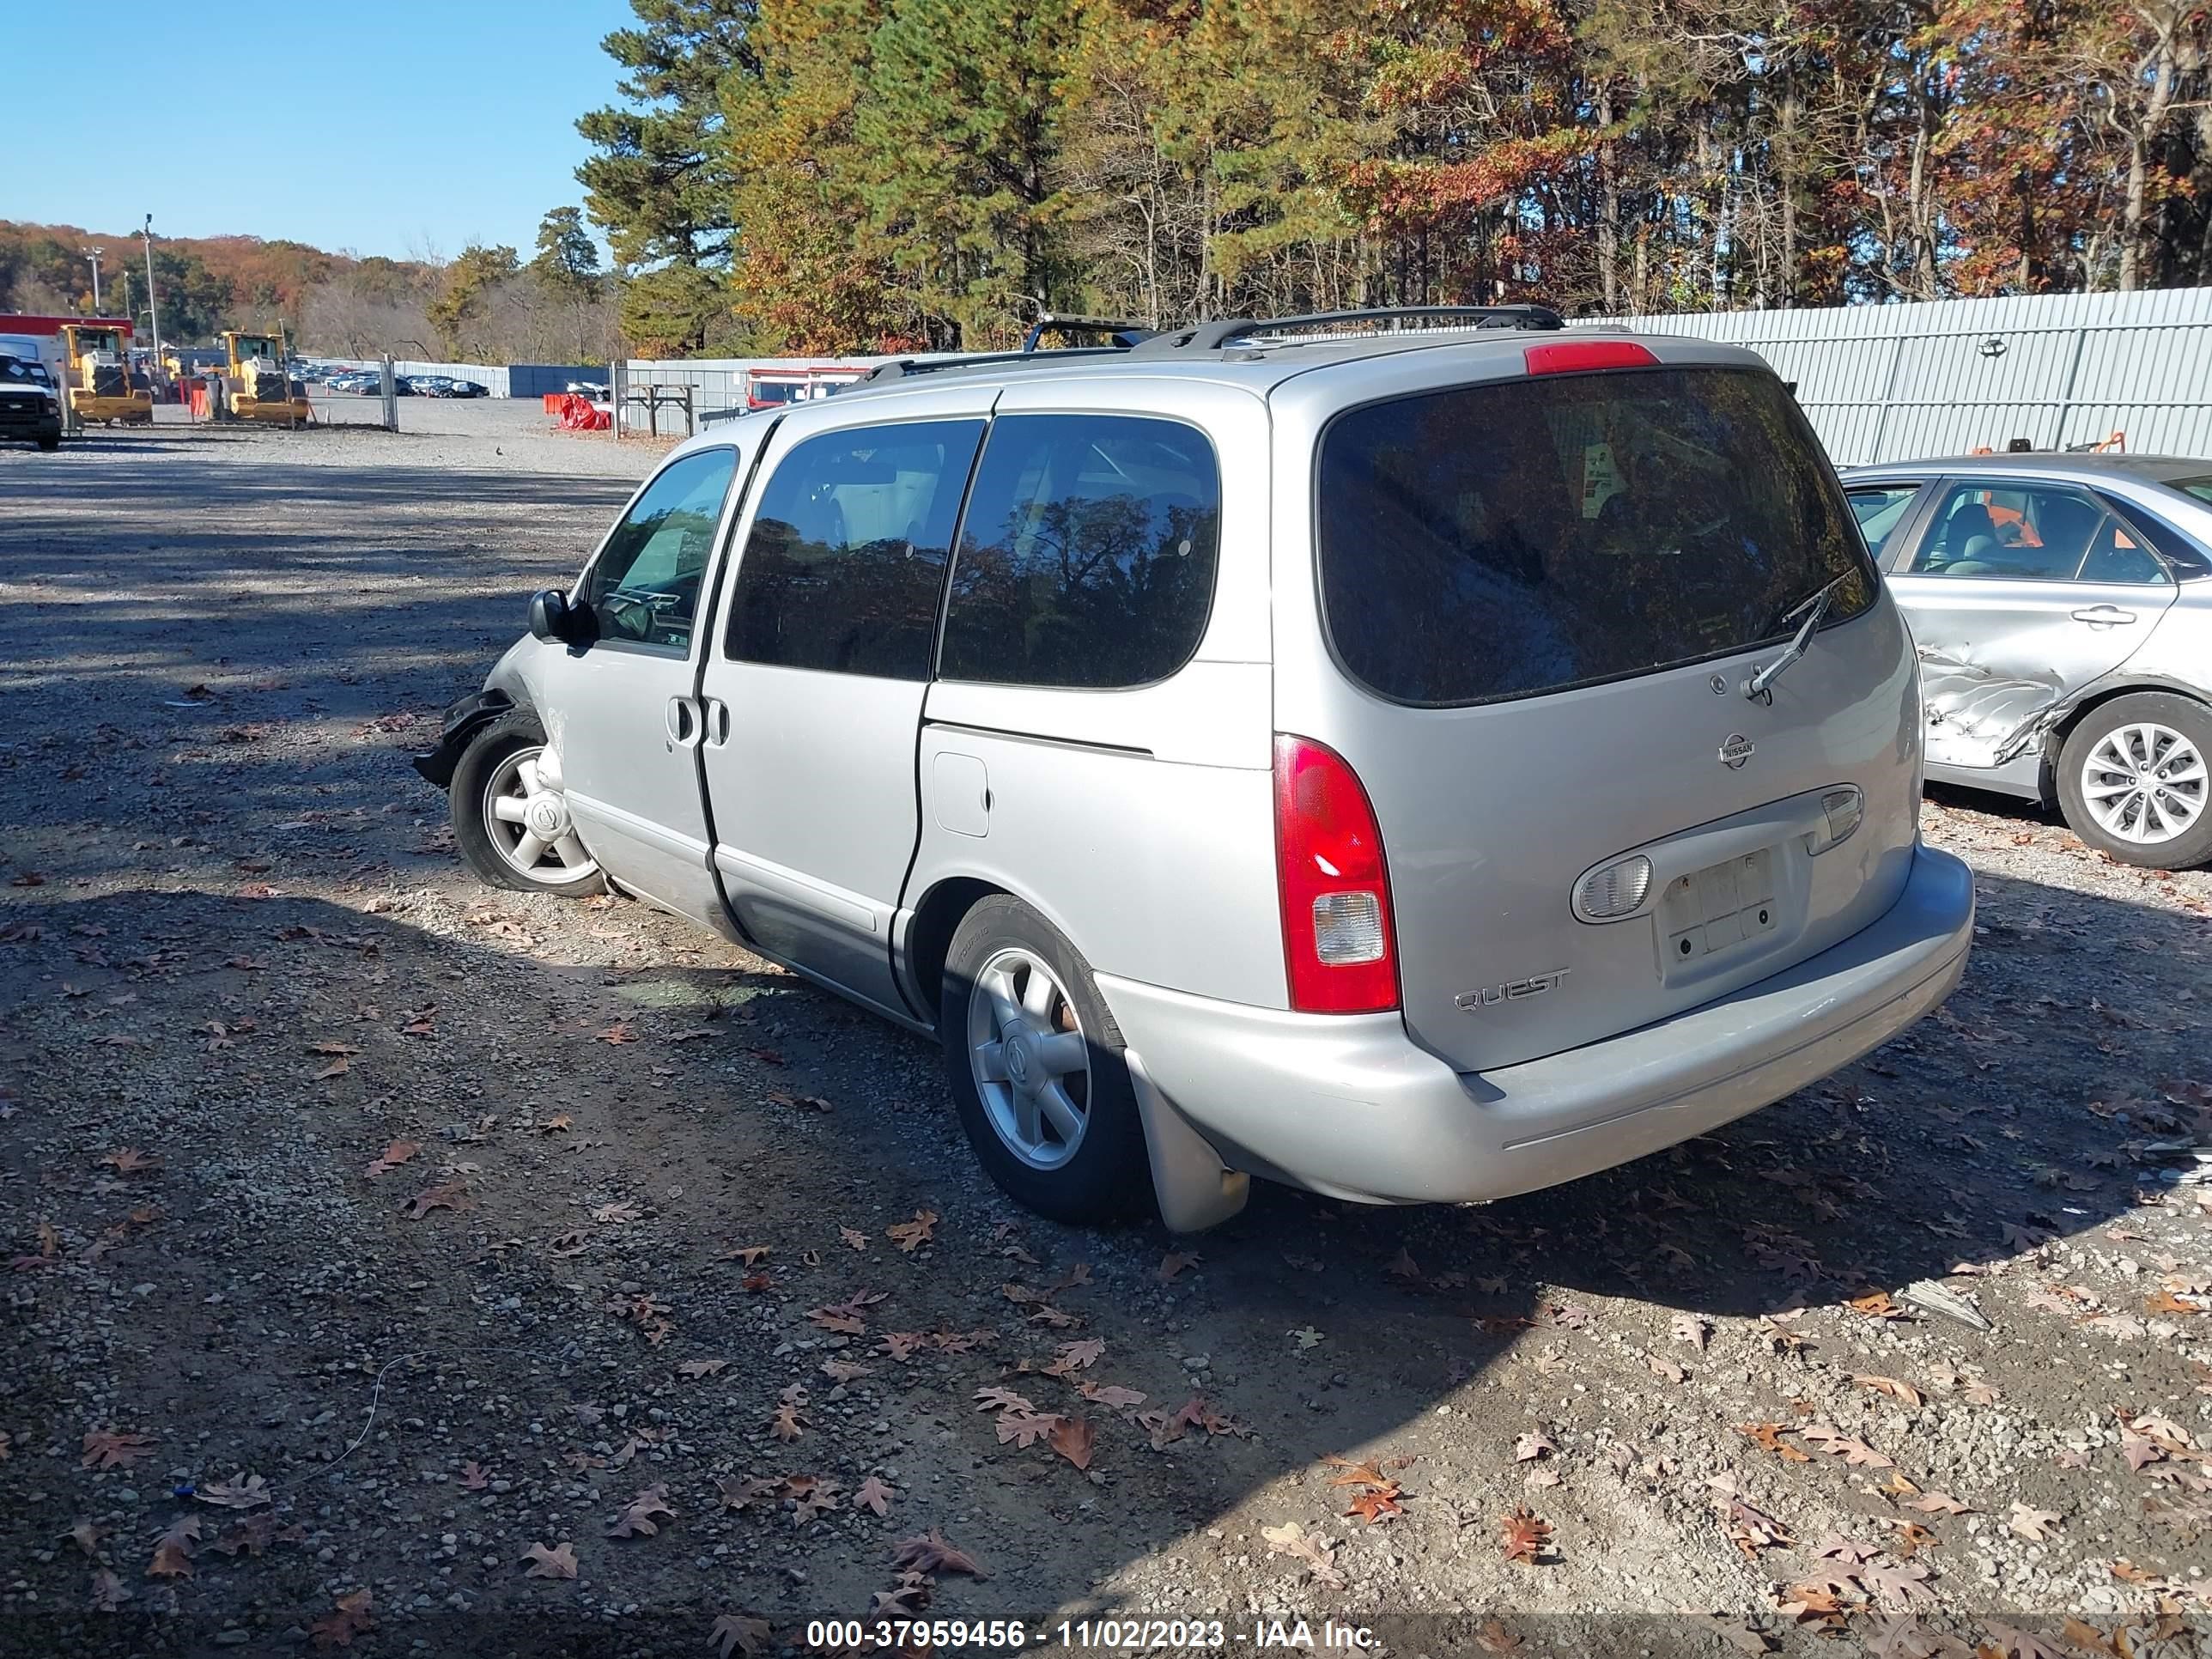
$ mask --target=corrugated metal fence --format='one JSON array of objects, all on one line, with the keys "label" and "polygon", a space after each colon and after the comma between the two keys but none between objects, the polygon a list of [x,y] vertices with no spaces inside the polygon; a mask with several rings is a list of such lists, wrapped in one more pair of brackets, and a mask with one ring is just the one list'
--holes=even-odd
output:
[{"label": "corrugated metal fence", "polygon": [[[2212,288],[2087,295],[2031,296],[1826,308],[1602,319],[1640,329],[1743,344],[1760,353],[1790,381],[1838,465],[1958,453],[2023,438],[2039,450],[2093,444],[2123,432],[2127,451],[2212,457]],[[623,368],[632,386],[692,384],[699,413],[744,407],[743,376],[747,368],[881,362],[880,358],[630,360]]]},{"label": "corrugated metal fence", "polygon": [[1797,396],[1838,465],[1962,453],[1981,446],[2000,450],[2018,437],[2045,451],[2100,442],[2122,432],[2128,452],[2212,457],[2212,287],[2094,295],[2029,296],[1881,306],[1609,319],[1624,325],[1748,346],[1797,385]]}]

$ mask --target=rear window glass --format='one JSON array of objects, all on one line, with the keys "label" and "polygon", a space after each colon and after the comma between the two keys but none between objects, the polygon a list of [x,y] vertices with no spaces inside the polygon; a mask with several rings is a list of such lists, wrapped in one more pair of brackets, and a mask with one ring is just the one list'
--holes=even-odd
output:
[{"label": "rear window glass", "polygon": [[1760,371],[1692,368],[1534,377],[1400,398],[1345,413],[1323,434],[1318,472],[1320,568],[1328,629],[1343,665],[1370,688],[1400,702],[1443,706],[1513,698],[1641,673],[1737,651],[1790,634],[1790,612],[1838,579],[1826,626],[1864,611],[1877,590],[1859,533],[1808,424],[1778,380]]},{"label": "rear window glass", "polygon": [[1196,650],[1211,606],[1218,526],[1219,479],[1212,446],[1197,429],[1166,420],[1101,415],[1001,416],[992,428],[967,508],[951,582],[939,671],[945,678],[1042,686],[1098,689],[1139,685],[1172,674]]},{"label": "rear window glass", "polygon": [[2166,481],[2168,487],[2189,495],[2207,504],[2212,504],[2212,477],[2201,478],[2173,479]]}]

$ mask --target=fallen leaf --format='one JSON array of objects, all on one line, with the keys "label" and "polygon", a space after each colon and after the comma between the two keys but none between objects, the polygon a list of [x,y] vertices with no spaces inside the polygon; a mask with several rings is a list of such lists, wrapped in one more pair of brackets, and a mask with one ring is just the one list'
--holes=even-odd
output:
[{"label": "fallen leaf", "polygon": [[912,1221],[891,1225],[887,1230],[887,1235],[902,1253],[910,1254],[931,1241],[935,1225],[939,1218],[936,1212],[923,1209],[916,1211]]},{"label": "fallen leaf", "polygon": [[1177,1276],[1188,1268],[1198,1264],[1202,1258],[1196,1253],[1170,1252],[1164,1255],[1158,1267],[1157,1276],[1160,1283],[1171,1283]]},{"label": "fallen leaf", "polygon": [[135,1147],[126,1147],[103,1156],[99,1161],[102,1165],[110,1166],[125,1175],[159,1172],[161,1167],[161,1160]]},{"label": "fallen leaf", "polygon": [[377,1627],[371,1613],[374,1600],[372,1589],[365,1588],[336,1598],[333,1612],[309,1626],[309,1636],[317,1648],[349,1645],[355,1636]]},{"label": "fallen leaf", "polygon": [[1012,1443],[1018,1449],[1024,1449],[1052,1433],[1060,1420],[1057,1416],[1017,1409],[1010,1409],[1000,1415],[994,1425],[1000,1444]]},{"label": "fallen leaf", "polygon": [[421,1150],[419,1143],[396,1139],[389,1144],[385,1151],[366,1166],[365,1173],[371,1178],[378,1177],[410,1161]]},{"label": "fallen leaf", "polygon": [[312,1074],[310,1080],[325,1080],[345,1075],[350,1072],[350,1063],[349,1059],[343,1055],[331,1060],[324,1066]]},{"label": "fallen leaf", "polygon": [[723,1253],[721,1260],[738,1260],[743,1266],[752,1267],[771,1254],[771,1247],[767,1245],[750,1245],[733,1248]]},{"label": "fallen leaf", "polygon": [[258,1474],[246,1476],[240,1473],[229,1482],[217,1481],[201,1483],[194,1489],[193,1495],[201,1501],[221,1507],[250,1509],[273,1503],[273,1498],[264,1478]]},{"label": "fallen leaf", "polygon": [[147,1575],[162,1577],[193,1576],[191,1559],[201,1535],[201,1522],[198,1516],[187,1516],[179,1520],[158,1537]]},{"label": "fallen leaf", "polygon": [[596,1206],[590,1212],[591,1220],[605,1224],[620,1224],[641,1219],[642,1213],[641,1207],[633,1201],[612,1201]]},{"label": "fallen leaf", "polygon": [[1781,1440],[1778,1436],[1790,1431],[1778,1423],[1736,1424],[1736,1431],[1751,1438],[1762,1448],[1789,1462],[1811,1462],[1810,1455]]},{"label": "fallen leaf", "polygon": [[938,1528],[932,1528],[927,1534],[898,1540],[892,1548],[893,1565],[900,1569],[930,1573],[960,1573],[979,1577],[989,1576],[973,1557],[947,1541]]},{"label": "fallen leaf", "polygon": [[689,1380],[696,1380],[717,1374],[726,1369],[729,1362],[721,1358],[706,1358],[681,1362],[675,1368],[678,1374]]},{"label": "fallen leaf", "polygon": [[94,1431],[83,1435],[81,1468],[104,1469],[131,1467],[138,1459],[148,1455],[155,1441],[145,1434]]},{"label": "fallen leaf", "polygon": [[841,1225],[838,1230],[841,1239],[855,1251],[865,1252],[869,1247],[872,1241],[867,1234],[853,1228]]},{"label": "fallen leaf", "polygon": [[709,1632],[708,1644],[714,1649],[720,1659],[732,1659],[732,1655],[741,1655],[749,1659],[765,1651],[769,1645],[771,1631],[769,1621],[759,1618],[727,1613],[719,1616]]},{"label": "fallen leaf", "polygon": [[1970,1507],[1956,1499],[1946,1492],[1930,1491],[1917,1500],[1908,1503],[1905,1507],[1926,1513],[1938,1513],[1958,1515],[1970,1512]]},{"label": "fallen leaf", "polygon": [[1356,1493],[1345,1513],[1362,1519],[1370,1525],[1385,1522],[1403,1512],[1400,1499],[1404,1494],[1396,1483],[1386,1483],[1381,1486]]},{"label": "fallen leaf", "polygon": [[2045,1541],[2051,1539],[2052,1528],[2061,1523],[2063,1517],[2059,1512],[2037,1510],[2019,1502],[2014,1502],[2006,1522],[2008,1529],[2022,1537],[2037,1541]]},{"label": "fallen leaf", "polygon": [[796,1405],[786,1403],[778,1407],[771,1420],[770,1430],[777,1439],[787,1442],[795,1441],[803,1432],[803,1420]]},{"label": "fallen leaf", "polygon": [[528,1547],[524,1559],[533,1564],[527,1568],[525,1576],[550,1579],[574,1579],[577,1577],[578,1565],[572,1543],[564,1541],[550,1548],[542,1543],[533,1543]]},{"label": "fallen leaf", "polygon": [[405,1202],[402,1210],[411,1218],[422,1218],[434,1209],[460,1210],[466,1207],[467,1186],[461,1182],[446,1182],[427,1188]]},{"label": "fallen leaf", "polygon": [[1807,1443],[1831,1455],[1843,1457],[1849,1466],[1887,1469],[1894,1467],[1893,1461],[1863,1441],[1847,1435],[1830,1423],[1815,1422],[1796,1431]]},{"label": "fallen leaf", "polygon": [[1671,1334],[1675,1340],[1687,1343],[1703,1352],[1707,1346],[1711,1328],[1710,1322],[1701,1316],[1691,1313],[1677,1313],[1672,1321]]},{"label": "fallen leaf", "polygon": [[659,1529],[657,1521],[674,1518],[674,1511],[666,1504],[667,1489],[665,1484],[658,1484],[641,1490],[633,1499],[607,1526],[606,1536],[616,1538],[654,1535]]},{"label": "fallen leaf", "polygon": [[1058,1350],[1056,1360],[1044,1370],[1047,1376],[1070,1376],[1074,1371],[1088,1368],[1102,1357],[1106,1346],[1103,1340],[1085,1340],[1062,1345]]},{"label": "fallen leaf", "polygon": [[1551,1547],[1552,1528],[1524,1506],[1518,1506],[1504,1518],[1501,1549],[1504,1559],[1537,1565],[1542,1554]]},{"label": "fallen leaf", "polygon": [[1911,1311],[1895,1302],[1887,1291],[1879,1291],[1847,1299],[1845,1305],[1867,1316],[1891,1322],[1911,1321],[1913,1316]]},{"label": "fallen leaf", "polygon": [[474,1460],[465,1462],[459,1478],[459,1484],[464,1490],[482,1491],[490,1487],[489,1472]]},{"label": "fallen leaf", "polygon": [[1644,1356],[1647,1368],[1652,1374],[1666,1381],[1679,1383],[1687,1379],[1688,1372],[1681,1365],[1660,1355],[1647,1352]]},{"label": "fallen leaf", "polygon": [[1259,1530],[1271,1553],[1287,1554],[1304,1563],[1316,1580],[1329,1588],[1345,1589],[1349,1582],[1334,1563],[1334,1547],[1324,1539],[1308,1536],[1297,1521],[1288,1521],[1278,1526],[1262,1526]]},{"label": "fallen leaf", "polygon": [[634,1042],[639,1040],[638,1036],[624,1022],[617,1021],[613,1024],[594,1034],[597,1040],[615,1045]]},{"label": "fallen leaf", "polygon": [[1556,1451],[1557,1448],[1542,1431],[1529,1431],[1518,1436],[1514,1447],[1514,1458],[1516,1462],[1533,1461]]},{"label": "fallen leaf", "polygon": [[1148,1397],[1145,1393],[1118,1385],[1083,1381],[1078,1383],[1079,1392],[1086,1399],[1111,1409],[1122,1409],[1143,1405]]},{"label": "fallen leaf", "polygon": [[865,1478],[854,1492],[853,1501],[855,1508],[866,1508],[879,1517],[886,1515],[893,1494],[892,1489],[873,1474]]},{"label": "fallen leaf", "polygon": [[1851,1380],[1859,1385],[1888,1395],[1915,1409],[1924,1406],[1924,1395],[1911,1385],[1891,1377],[1869,1374],[1854,1374]]},{"label": "fallen leaf", "polygon": [[94,1574],[88,1603],[94,1611],[116,1612],[133,1594],[116,1572],[104,1569]]},{"label": "fallen leaf", "polygon": [[1095,1431],[1086,1419],[1060,1418],[1056,1420],[1047,1437],[1047,1443],[1052,1450],[1066,1459],[1079,1470],[1087,1470],[1090,1467],[1095,1439]]}]

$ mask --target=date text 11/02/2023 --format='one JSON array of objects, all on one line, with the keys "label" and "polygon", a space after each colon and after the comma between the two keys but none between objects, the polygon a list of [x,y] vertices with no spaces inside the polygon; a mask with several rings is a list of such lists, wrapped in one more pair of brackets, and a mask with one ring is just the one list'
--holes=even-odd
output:
[{"label": "date text 11/02/2023", "polygon": [[1300,1619],[1255,1620],[1245,1626],[1218,1620],[1064,1620],[1032,1627],[1024,1620],[811,1620],[805,1632],[809,1650],[909,1652],[1012,1651],[1031,1646],[1068,1651],[1132,1652],[1226,1648],[1232,1645],[1295,1651],[1362,1651],[1376,1647],[1378,1639],[1370,1628],[1324,1619],[1315,1624]]}]

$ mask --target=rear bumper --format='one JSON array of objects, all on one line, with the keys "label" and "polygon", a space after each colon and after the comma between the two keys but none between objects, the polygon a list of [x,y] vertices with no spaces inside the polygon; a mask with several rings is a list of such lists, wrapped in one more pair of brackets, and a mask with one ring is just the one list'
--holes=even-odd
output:
[{"label": "rear bumper", "polygon": [[1399,1015],[1314,1017],[1212,1000],[1101,974],[1098,984],[1127,1042],[1159,1093],[1235,1167],[1341,1198],[1376,1203],[1494,1200],[1578,1178],[1673,1146],[1787,1096],[1880,1045],[1940,1004],[1960,981],[1970,947],[1974,902],[1971,872],[1954,856],[1921,848],[1897,903],[1859,933],[1780,974],[1674,1018],[1550,1057],[1464,1075],[1412,1042]]}]

